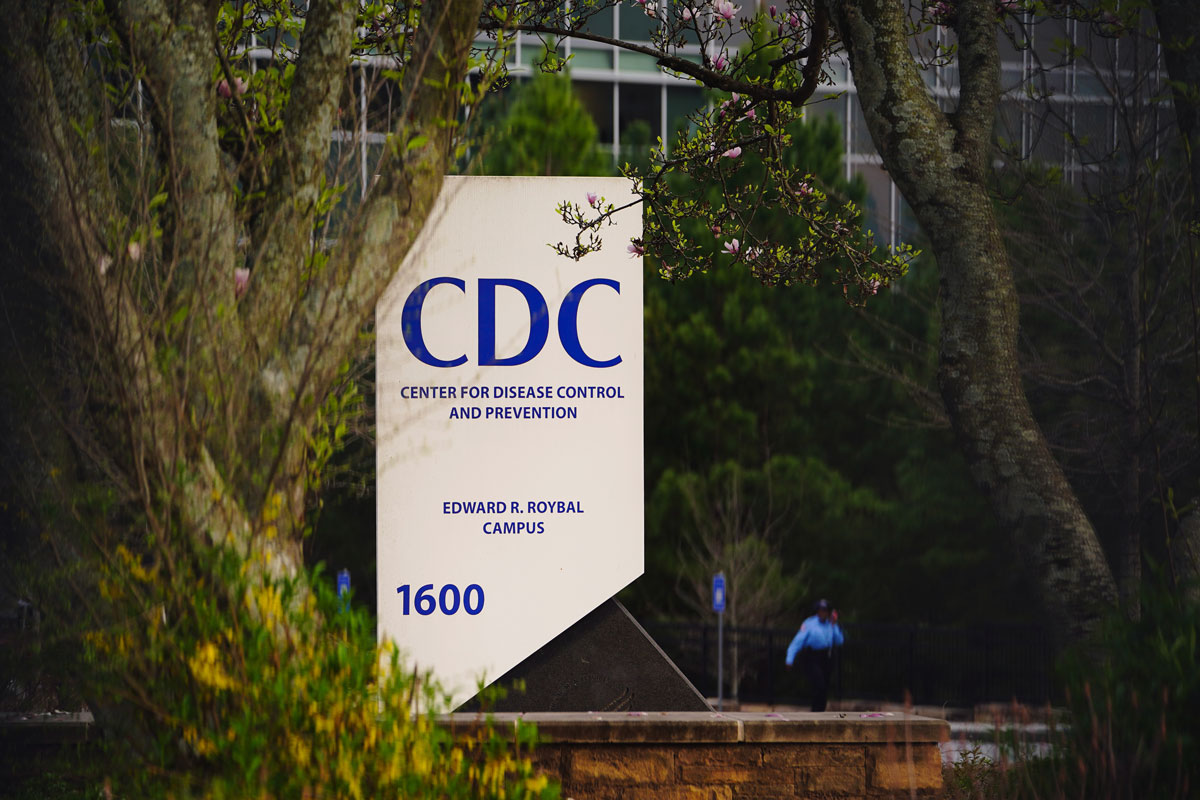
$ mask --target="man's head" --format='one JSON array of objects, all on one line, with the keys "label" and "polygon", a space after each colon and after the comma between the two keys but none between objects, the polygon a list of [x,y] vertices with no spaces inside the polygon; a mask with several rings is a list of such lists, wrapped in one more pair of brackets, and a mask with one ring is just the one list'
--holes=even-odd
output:
[{"label": "man's head", "polygon": [[823,622],[827,621],[830,615],[831,605],[826,599],[822,598],[815,605],[815,611],[820,621]]}]

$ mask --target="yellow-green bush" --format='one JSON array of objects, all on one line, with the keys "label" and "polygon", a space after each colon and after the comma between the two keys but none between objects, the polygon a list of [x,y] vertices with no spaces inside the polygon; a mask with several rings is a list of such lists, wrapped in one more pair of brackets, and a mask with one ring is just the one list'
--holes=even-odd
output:
[{"label": "yellow-green bush", "polygon": [[102,705],[112,710],[101,721],[116,733],[112,744],[122,751],[112,760],[116,793],[234,798],[554,798],[559,788],[532,768],[528,755],[536,733],[529,727],[511,744],[493,732],[458,738],[422,709],[446,708],[435,682],[409,671],[394,645],[376,643],[370,617],[360,610],[342,609],[318,573],[288,580],[270,580],[229,550],[217,550],[198,570],[165,576],[165,568],[148,569],[126,547],[117,547],[98,584],[110,607],[132,612],[86,634],[93,693],[105,693]]}]

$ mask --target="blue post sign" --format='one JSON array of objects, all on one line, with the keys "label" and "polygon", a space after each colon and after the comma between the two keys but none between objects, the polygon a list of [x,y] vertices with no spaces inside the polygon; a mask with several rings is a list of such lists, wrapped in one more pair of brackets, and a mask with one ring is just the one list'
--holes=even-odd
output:
[{"label": "blue post sign", "polygon": [[714,611],[721,614],[725,609],[726,602],[725,585],[725,578],[723,572],[719,572],[713,576],[712,595],[712,606]]},{"label": "blue post sign", "polygon": [[726,594],[725,577],[723,572],[718,572],[713,577],[712,603],[713,609],[718,615],[718,647],[717,684],[718,710],[722,710],[723,706],[723,616],[726,604]]},{"label": "blue post sign", "polygon": [[344,611],[348,609],[348,594],[351,586],[349,569],[340,569],[337,574],[337,594],[340,601],[341,610]]}]

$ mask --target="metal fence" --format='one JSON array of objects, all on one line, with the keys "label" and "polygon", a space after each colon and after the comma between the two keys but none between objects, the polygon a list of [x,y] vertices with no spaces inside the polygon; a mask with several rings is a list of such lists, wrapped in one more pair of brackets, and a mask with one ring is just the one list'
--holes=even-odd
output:
[{"label": "metal fence", "polygon": [[[1048,633],[1041,627],[991,624],[968,627],[946,627],[859,623],[842,625],[847,638],[836,659],[831,697],[902,702],[908,695],[914,704],[968,707],[982,703],[1015,701],[1036,705],[1057,700],[1053,678],[1053,652]],[[807,704],[809,692],[801,669],[787,670],[784,655],[796,630],[725,628],[725,697],[733,696],[732,671],[739,672],[738,698],[743,701],[776,704]],[[716,697],[717,624],[655,622],[644,627],[702,693]]]}]

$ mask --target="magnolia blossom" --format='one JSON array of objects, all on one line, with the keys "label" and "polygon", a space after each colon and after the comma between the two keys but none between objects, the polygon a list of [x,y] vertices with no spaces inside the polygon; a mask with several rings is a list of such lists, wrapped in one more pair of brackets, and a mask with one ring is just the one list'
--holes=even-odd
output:
[{"label": "magnolia blossom", "polygon": [[952,5],[944,0],[937,0],[928,7],[929,18],[935,22],[941,23],[947,21],[953,14],[954,9]]},{"label": "magnolia blossom", "polygon": [[589,206],[595,207],[598,202],[598,197],[597,193],[591,192],[587,192],[586,195]]},{"label": "magnolia blossom", "polygon": [[742,119],[747,119],[752,120],[756,119],[756,110],[753,108],[749,108],[746,112]]},{"label": "magnolia blossom", "polygon": [[742,150],[741,146],[736,146],[722,153],[722,157],[735,159],[741,156]]},{"label": "magnolia blossom", "polygon": [[249,268],[236,268],[234,272],[235,286],[235,297],[239,298],[244,295],[248,287],[250,272]]},{"label": "magnolia blossom", "polygon": [[801,182],[796,190],[796,194],[802,197],[807,197],[812,195],[812,187],[806,182]]},{"label": "magnolia blossom", "polygon": [[243,95],[247,91],[248,85],[244,79],[239,77],[234,80],[232,90],[228,81],[223,79],[217,83],[217,92],[222,98],[229,99],[235,94],[239,96]]},{"label": "magnolia blossom", "polygon": [[105,276],[110,267],[112,266],[113,260],[111,256],[104,254],[97,259],[97,269],[101,277]]},{"label": "magnolia blossom", "polygon": [[691,21],[694,17],[696,12],[692,9],[687,7],[681,8],[680,15],[681,19],[686,22]]},{"label": "magnolia blossom", "polygon": [[130,241],[127,247],[127,253],[130,260],[136,262],[140,260],[142,253],[141,245],[136,241]]},{"label": "magnolia blossom", "polygon": [[736,237],[731,240],[724,243],[724,249],[728,254],[736,256],[740,250],[740,242]]},{"label": "magnolia blossom", "polygon": [[646,15],[652,18],[656,16],[656,12],[657,0],[634,0],[638,5],[642,6]]},{"label": "magnolia blossom", "polygon": [[713,60],[712,64],[713,68],[718,71],[723,71],[728,66],[729,62],[727,55],[727,52],[723,51]]},{"label": "magnolia blossom", "polygon": [[640,257],[645,255],[645,250],[643,245],[639,241],[634,241],[627,246],[627,250],[631,255],[631,257]]},{"label": "magnolia blossom", "polygon": [[800,28],[800,20],[797,14],[793,12],[789,14],[788,19],[788,23],[794,28]]},{"label": "magnolia blossom", "polygon": [[870,294],[873,295],[877,294],[879,289],[882,285],[881,281],[877,279],[872,279],[866,283],[866,287]]},{"label": "magnolia blossom", "polygon": [[1111,11],[1103,11],[1097,18],[1097,23],[1099,24],[1101,32],[1107,35],[1117,35],[1121,33],[1123,29],[1122,18]]},{"label": "magnolia blossom", "polygon": [[722,229],[718,223],[710,227],[713,233],[718,235],[721,233]]},{"label": "magnolia blossom", "polygon": [[778,12],[776,5],[771,5],[769,8],[769,14],[772,19],[774,19]]},{"label": "magnolia blossom", "polygon": [[717,14],[725,20],[732,20],[741,7],[735,7],[730,0],[718,0],[714,5],[714,9]]}]

